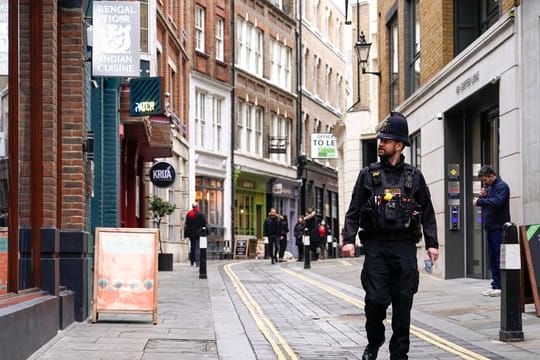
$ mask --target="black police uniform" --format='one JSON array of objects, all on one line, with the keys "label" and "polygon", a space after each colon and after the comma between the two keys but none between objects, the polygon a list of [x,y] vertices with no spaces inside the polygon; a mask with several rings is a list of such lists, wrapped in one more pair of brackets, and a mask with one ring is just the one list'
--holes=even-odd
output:
[{"label": "black police uniform", "polygon": [[[393,333],[390,344],[391,359],[408,359],[410,315],[414,293],[418,290],[419,276],[416,255],[416,244],[420,239],[423,231],[426,248],[438,248],[436,221],[428,187],[423,176],[419,170],[404,162],[402,155],[399,163],[394,166],[384,161],[372,164],[362,169],[356,182],[342,232],[343,244],[354,244],[357,232],[360,228],[359,236],[365,250],[365,260],[361,276],[362,285],[366,293],[365,300],[366,328],[369,345],[364,354],[365,359],[375,359],[378,349],[384,342],[384,321],[387,308],[392,302],[392,325]],[[396,117],[394,112],[381,130],[378,137],[395,139],[409,146],[408,129],[405,118]],[[370,350],[374,355],[365,357]]]}]

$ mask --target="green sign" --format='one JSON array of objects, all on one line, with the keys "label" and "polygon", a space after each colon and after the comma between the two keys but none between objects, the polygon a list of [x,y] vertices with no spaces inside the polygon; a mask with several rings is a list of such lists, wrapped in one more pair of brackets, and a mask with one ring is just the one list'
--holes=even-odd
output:
[{"label": "green sign", "polygon": [[130,116],[138,116],[159,115],[164,113],[162,85],[163,84],[162,77],[145,77],[143,78],[135,78],[130,80]]}]

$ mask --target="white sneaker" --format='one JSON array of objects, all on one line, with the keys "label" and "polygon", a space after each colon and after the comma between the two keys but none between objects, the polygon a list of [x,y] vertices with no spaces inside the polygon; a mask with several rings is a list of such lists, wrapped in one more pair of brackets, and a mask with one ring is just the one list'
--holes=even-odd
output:
[{"label": "white sneaker", "polygon": [[499,289],[492,289],[491,293],[488,295],[492,297],[497,297],[501,296],[501,290]]},{"label": "white sneaker", "polygon": [[491,289],[491,288],[483,292],[482,293],[483,296],[491,296],[491,293],[496,289]]}]

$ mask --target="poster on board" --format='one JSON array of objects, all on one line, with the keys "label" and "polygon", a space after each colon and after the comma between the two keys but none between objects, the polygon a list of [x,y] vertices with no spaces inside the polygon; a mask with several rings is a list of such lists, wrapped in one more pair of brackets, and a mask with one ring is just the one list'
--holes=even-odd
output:
[{"label": "poster on board", "polygon": [[520,226],[520,243],[521,253],[525,261],[521,263],[526,265],[521,268],[521,284],[520,288],[521,308],[522,312],[526,311],[524,305],[530,303],[535,303],[536,316],[540,318],[540,289],[538,281],[540,278],[540,224],[532,224],[530,225],[524,225]]},{"label": "poster on board", "polygon": [[235,240],[234,253],[234,257],[235,259],[240,258],[246,258],[248,254],[248,239],[237,239]]},{"label": "poster on board", "polygon": [[151,313],[153,317],[153,323],[157,324],[157,265],[158,243],[158,229],[144,228],[96,228],[94,276],[94,293],[92,307],[92,322],[96,322],[100,313]]},{"label": "poster on board", "polygon": [[0,294],[5,294],[7,291],[8,269],[8,229],[5,227],[0,227]]}]

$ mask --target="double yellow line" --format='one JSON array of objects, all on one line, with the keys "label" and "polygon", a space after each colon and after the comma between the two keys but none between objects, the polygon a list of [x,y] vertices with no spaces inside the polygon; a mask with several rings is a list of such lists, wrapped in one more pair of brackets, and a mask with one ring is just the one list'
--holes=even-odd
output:
[{"label": "double yellow line", "polygon": [[[239,279],[231,268],[239,263],[232,263],[224,266],[225,271],[231,280],[236,290],[255,322],[260,331],[267,340],[273,349],[279,360],[298,360],[298,357],[273,324]],[[421,328],[411,325],[410,330],[411,334],[441,349],[467,360],[489,360],[489,359]],[[290,275],[307,283],[325,291],[342,300],[362,309],[365,307],[363,302],[340,291],[332,287],[311,278],[288,269],[281,268],[281,270]]]},{"label": "double yellow line", "polygon": [[253,298],[236,275],[231,268],[239,263],[232,263],[224,266],[224,270],[230,278],[240,297],[250,313],[260,331],[263,334],[270,344],[277,356],[278,360],[288,359],[293,360],[297,360],[299,359],[292,349],[278,331],[255,300]]},{"label": "double yellow line", "polygon": [[[411,325],[410,328],[410,333],[424,341],[425,341],[446,351],[454,354],[466,360],[489,360],[489,359],[454,343],[449,341],[421,328]],[[323,290],[361,309],[364,309],[364,303],[334,288],[319,282],[313,279],[288,269],[284,269],[280,269],[288,274]]]}]

